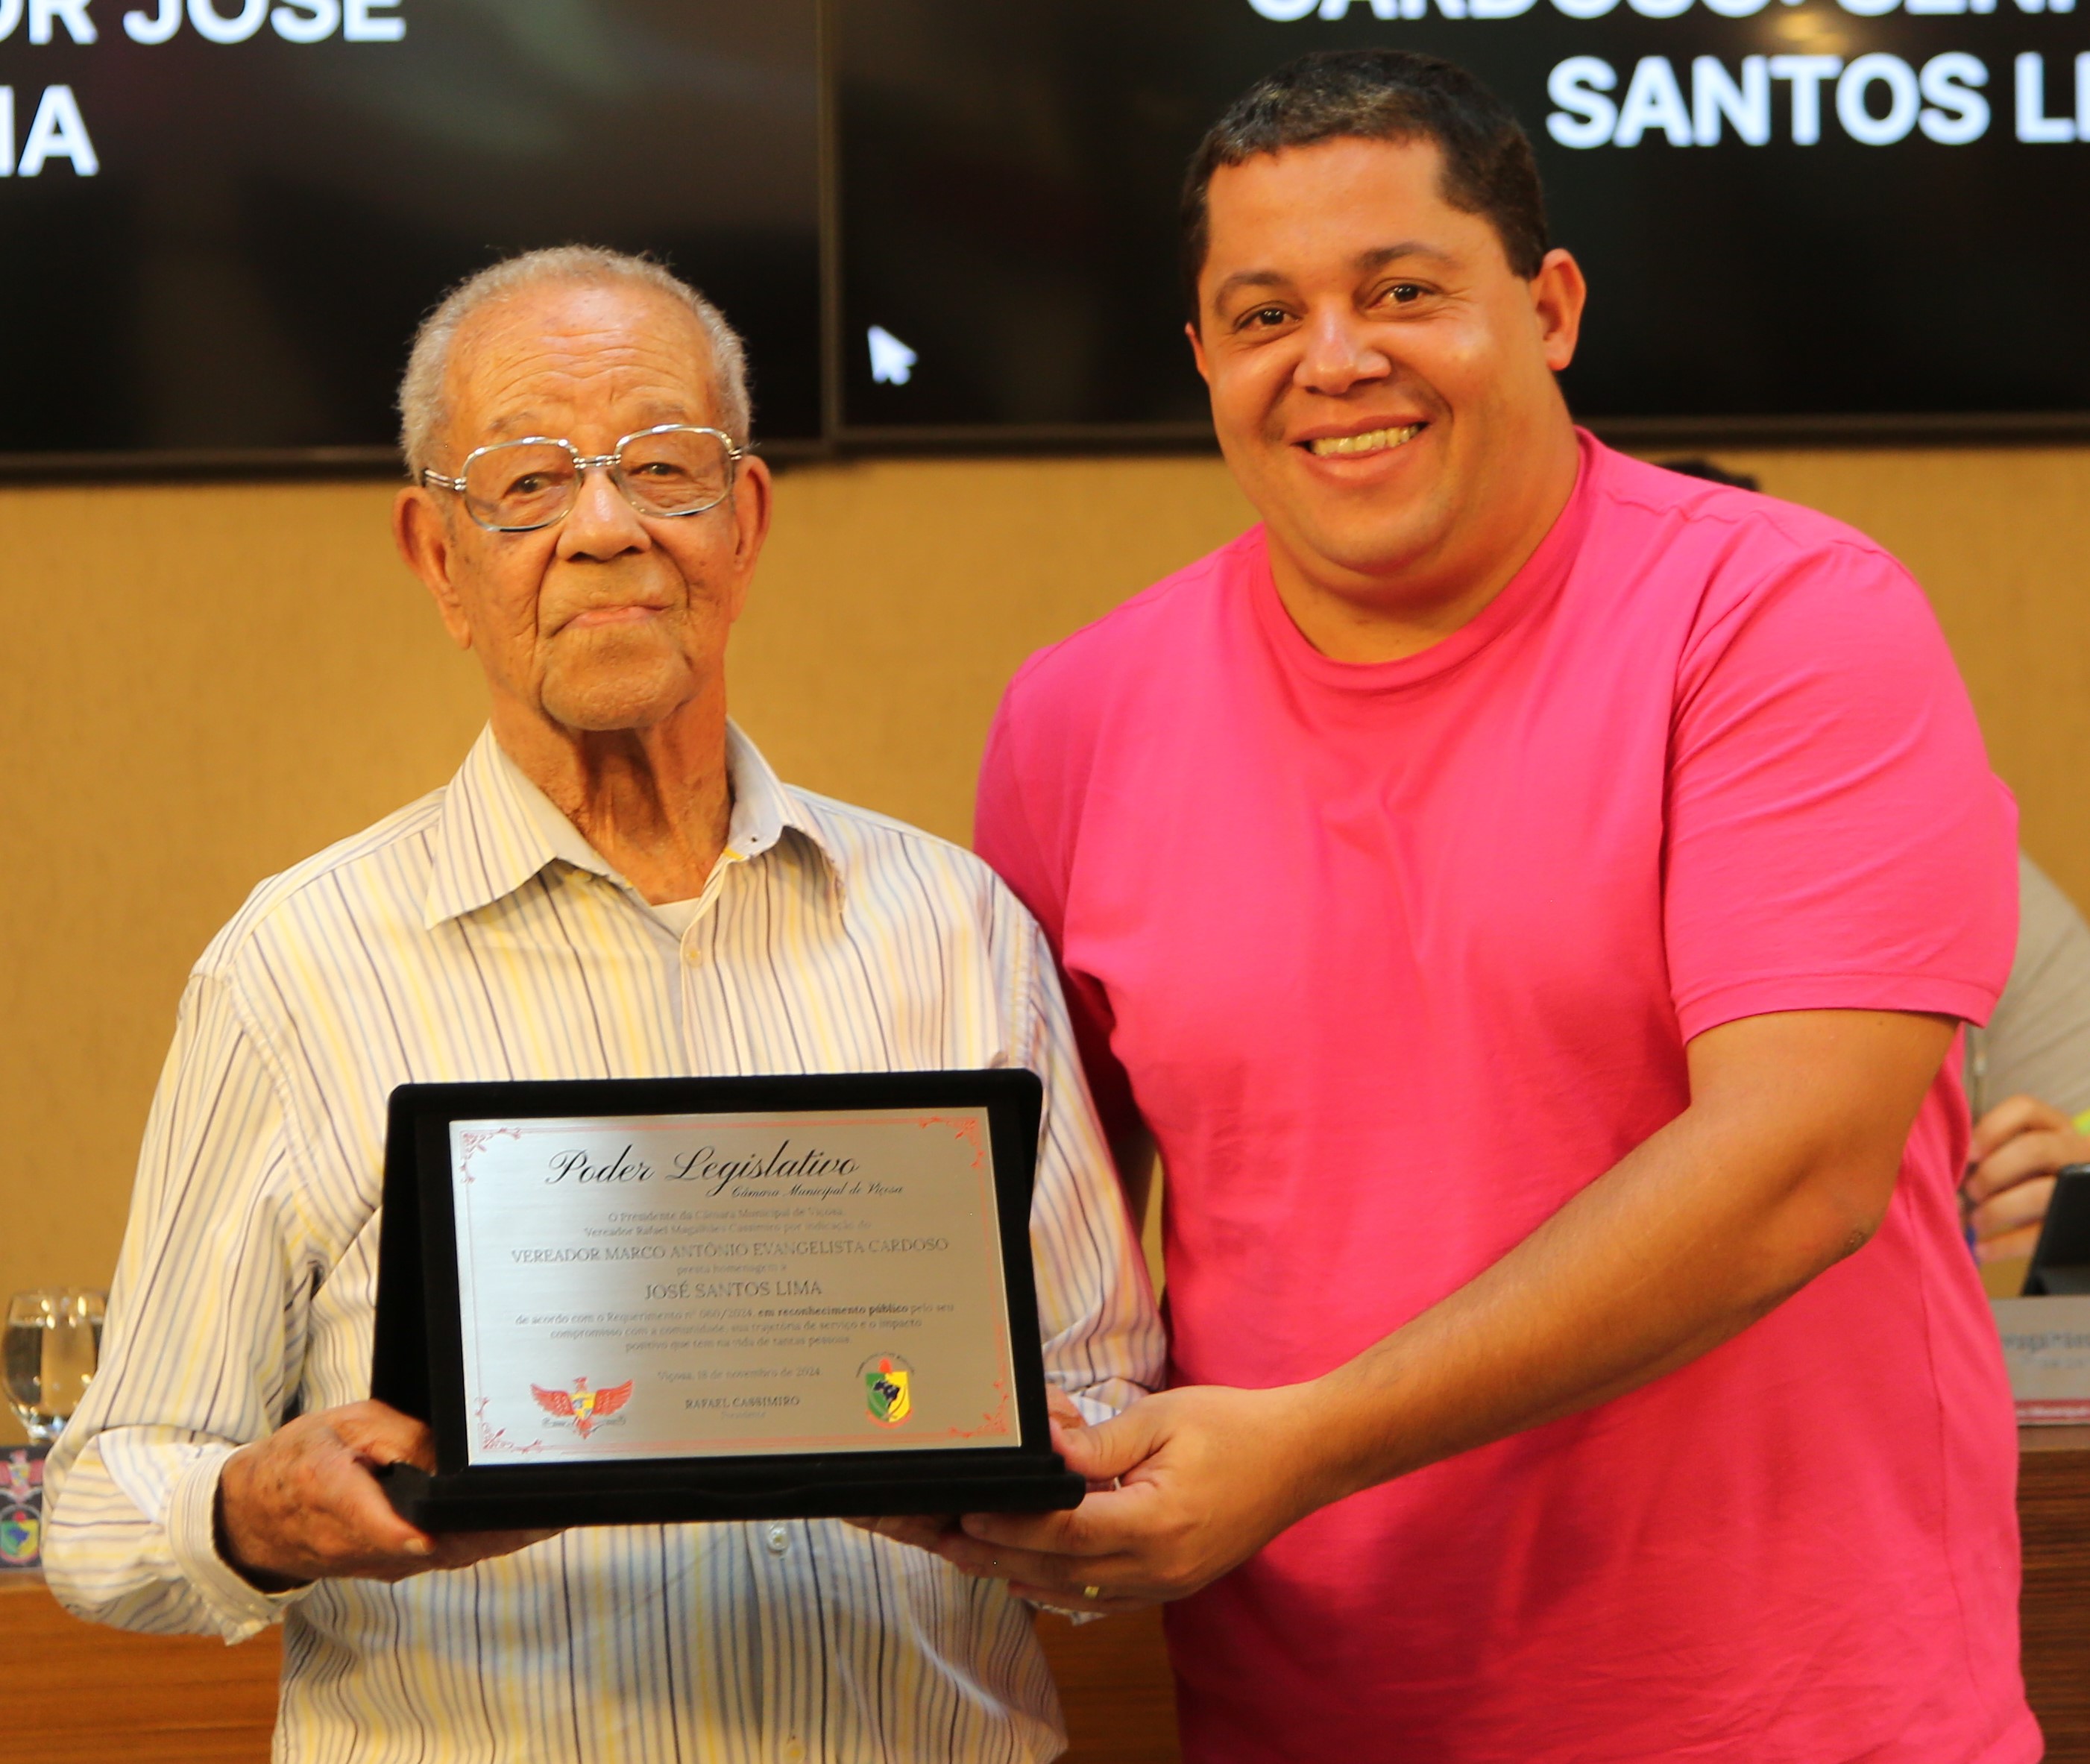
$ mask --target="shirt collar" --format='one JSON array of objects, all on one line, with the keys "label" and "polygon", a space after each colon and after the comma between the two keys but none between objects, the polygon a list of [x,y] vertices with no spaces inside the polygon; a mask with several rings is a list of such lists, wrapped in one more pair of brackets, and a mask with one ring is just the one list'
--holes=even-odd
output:
[{"label": "shirt collar", "polygon": [[[479,910],[518,891],[555,861],[602,877],[622,888],[630,884],[499,745],[489,725],[481,734],[446,792],[436,830],[432,878],[424,907],[426,928]],[[838,899],[843,880],[839,854],[788,790],[752,742],[729,721],[726,760],[733,803],[723,863],[754,862],[776,849],[789,833],[796,834],[824,869],[831,894]]]}]

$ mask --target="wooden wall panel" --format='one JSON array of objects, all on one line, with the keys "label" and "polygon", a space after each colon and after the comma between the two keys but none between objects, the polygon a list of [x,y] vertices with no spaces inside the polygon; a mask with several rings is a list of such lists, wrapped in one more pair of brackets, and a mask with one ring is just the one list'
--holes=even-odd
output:
[{"label": "wooden wall panel", "polygon": [[281,1654],[279,1630],[232,1648],[208,1637],[139,1637],[78,1621],[56,1605],[37,1577],[11,1574],[0,1581],[0,1656],[8,1663],[11,1747],[46,1764],[109,1764],[119,1758],[144,1764],[264,1764],[273,1728]]},{"label": "wooden wall panel", "polygon": [[[0,1240],[0,1288],[106,1280],[122,1227],[139,1134],[187,966],[255,882],[440,783],[454,767],[483,715],[474,665],[454,653],[389,546],[386,486],[324,484],[0,488],[0,615],[10,635],[6,690],[0,692],[0,816],[11,862],[0,866],[0,1013],[16,1030],[0,1071],[0,1110],[10,1125],[9,1230]],[[1023,656],[1238,531],[1249,516],[1218,461],[1187,458],[889,461],[794,470],[781,481],[776,534],[733,652],[735,711],[789,777],[965,838],[978,753],[1000,688]],[[2090,448],[1733,452],[1722,461],[1869,531],[1907,559],[1929,592],[1973,691],[1998,767],[2020,797],[2025,844],[2079,898],[2090,903]],[[83,1711],[174,1717],[189,1683],[227,1698],[131,1754],[196,1760],[263,1755],[224,1750],[274,1674],[266,1647],[101,1637],[18,1592],[0,1594],[0,1633],[52,1634],[59,1727]],[[1153,1620],[1116,1620],[1047,1637],[1077,1686],[1069,1697],[1078,1758],[1166,1758],[1172,1738]],[[2090,1607],[2080,1560],[2058,1532],[2053,1559],[2029,1554],[2053,1469],[2028,1469],[2028,1617],[2042,1624]],[[2035,1679],[2062,1743],[2078,1744],[2066,1685],[2090,1683],[2081,1633],[2058,1628],[2058,1677]],[[82,1648],[125,1650],[92,1670],[118,1689],[87,1697]],[[18,1709],[18,1733],[55,1732]]]},{"label": "wooden wall panel", "polygon": [[[483,716],[475,665],[450,651],[420,592],[390,553],[385,484],[307,484],[0,488],[0,618],[10,636],[0,713],[0,811],[10,861],[0,867],[0,1017],[16,1031],[0,1071],[0,1117],[8,1121],[9,1230],[0,1239],[0,1288],[106,1280],[123,1224],[138,1138],[187,967],[255,883],[445,780]],[[966,838],[973,776],[993,703],[1021,658],[1241,529],[1249,514],[1219,461],[1198,458],[877,461],[793,470],[781,480],[776,533],[733,652],[735,710],[789,777]],[[2081,898],[2090,900],[2090,449],[1735,453],[1722,458],[1762,475],[1767,488],[1852,520],[1904,554],[1929,587],[1972,687],[1998,767],[2020,796],[2027,846]]]},{"label": "wooden wall panel", "polygon": [[2024,1571],[2022,1613],[2024,1668],[2028,1696],[2048,1739],[2047,1764],[2090,1764],[2090,1427],[2024,1429],[2019,1496]]},{"label": "wooden wall panel", "polygon": [[1060,1764],[1180,1764],[1173,1684],[1159,1611],[1119,1616],[1077,1628],[1050,1614],[1040,1614],[1038,1628],[1061,1692],[1070,1745]]}]

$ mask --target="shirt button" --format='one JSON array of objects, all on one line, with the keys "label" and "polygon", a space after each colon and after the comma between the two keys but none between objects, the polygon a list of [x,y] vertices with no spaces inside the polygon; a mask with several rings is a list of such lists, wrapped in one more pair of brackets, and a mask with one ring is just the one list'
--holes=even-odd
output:
[{"label": "shirt button", "polygon": [[693,942],[686,942],[682,947],[682,959],[691,966],[700,966],[704,959],[703,949],[699,945]]},{"label": "shirt button", "polygon": [[787,1552],[789,1547],[789,1538],[787,1528],[784,1524],[776,1523],[768,1526],[765,1539],[767,1548],[772,1555],[781,1557]]}]

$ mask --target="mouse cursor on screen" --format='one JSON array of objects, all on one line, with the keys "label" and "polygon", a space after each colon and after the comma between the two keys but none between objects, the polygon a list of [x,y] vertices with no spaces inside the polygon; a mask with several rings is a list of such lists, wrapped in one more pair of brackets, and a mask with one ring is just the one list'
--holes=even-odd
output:
[{"label": "mouse cursor on screen", "polygon": [[869,328],[868,338],[872,375],[875,383],[901,385],[907,384],[918,357],[917,352],[879,325]]}]

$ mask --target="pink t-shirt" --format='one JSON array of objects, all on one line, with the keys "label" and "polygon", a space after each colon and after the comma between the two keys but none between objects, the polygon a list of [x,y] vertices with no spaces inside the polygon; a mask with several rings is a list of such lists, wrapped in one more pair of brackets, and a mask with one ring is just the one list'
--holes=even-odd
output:
[{"label": "pink t-shirt", "polygon": [[[1421,655],[1378,665],[1342,665],[1311,649],[1277,600],[1258,528],[1028,662],[1001,707],[980,785],[978,846],[1040,917],[1060,953],[1101,1106],[1117,1125],[1135,1108],[1156,1135],[1167,1168],[1167,1294],[1176,1381],[1266,1388],[1325,1373],[1469,1280],[1687,1105],[1686,1041],[1739,1017],[1802,1008],[1886,1008],[1984,1021],[2006,979],[2015,932],[2014,818],[1933,617],[1907,573],[1862,536],[1809,511],[1636,463],[1585,438],[1576,494],[1529,565],[1474,622]],[[1376,1488],[1315,1514],[1168,1618],[1191,1760],[1722,1760],[1723,1764],[2015,1764],[2041,1751],[2017,1669],[2015,1434],[1998,1344],[1955,1211],[1967,1121],[1950,1061],[1912,1130],[1898,1192],[1875,1241],[1731,1343],[1636,1393]]]}]

